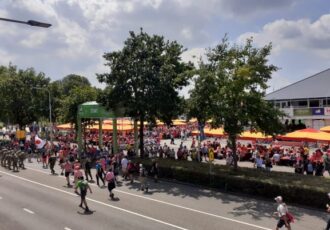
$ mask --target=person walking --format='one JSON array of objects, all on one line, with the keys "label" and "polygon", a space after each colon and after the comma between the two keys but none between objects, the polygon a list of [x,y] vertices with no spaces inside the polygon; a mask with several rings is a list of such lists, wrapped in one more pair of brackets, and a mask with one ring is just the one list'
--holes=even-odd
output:
[{"label": "person walking", "polygon": [[114,193],[112,191],[116,186],[116,181],[115,176],[113,172],[111,167],[110,167],[107,172],[105,178],[108,183],[108,190],[110,194],[109,195],[112,200],[114,200]]},{"label": "person walking", "polygon": [[124,156],[121,161],[121,164],[122,176],[124,180],[127,180],[128,176],[127,165],[128,167],[128,160],[126,156]]},{"label": "person walking", "polygon": [[56,160],[56,156],[55,152],[52,152],[49,158],[49,162],[51,173],[52,174],[54,175],[55,173],[54,166],[55,168]]},{"label": "person walking", "polygon": [[67,186],[70,187],[71,187],[70,180],[70,176],[72,168],[72,166],[70,162],[68,161],[70,160],[66,160],[66,162],[65,162],[63,167],[64,169],[66,179],[67,183]]},{"label": "person walking", "polygon": [[148,187],[146,179],[147,174],[146,176],[146,170],[141,163],[139,166],[139,176],[140,186],[140,190],[145,191],[147,194],[148,192]]},{"label": "person walking", "polygon": [[87,158],[85,162],[84,169],[86,180],[89,181],[88,175],[90,177],[90,181],[93,181],[93,178],[91,172],[91,162],[90,158]]},{"label": "person walking", "polygon": [[92,192],[92,191],[88,183],[84,178],[85,177],[81,176],[75,188],[76,191],[79,187],[80,193],[76,192],[80,195],[81,199],[81,201],[79,207],[84,208],[83,205],[85,206],[85,213],[91,212],[88,206],[86,200],[87,190],[88,188],[91,194]]},{"label": "person walking", "polygon": [[275,216],[279,217],[278,224],[277,222],[276,230],[278,230],[282,228],[284,225],[288,230],[292,230],[291,229],[290,223],[293,222],[293,217],[288,211],[288,209],[286,205],[283,201],[283,200],[282,196],[277,196],[275,199],[278,205],[277,210],[277,212],[274,212],[274,216]]},{"label": "person walking", "polygon": [[152,161],[152,165],[150,170],[150,174],[153,176],[155,184],[156,183],[158,182],[158,163],[154,158]]},{"label": "person walking", "polygon": [[100,178],[103,184],[103,188],[105,185],[104,177],[103,179],[105,173],[104,172],[102,166],[98,160],[95,167],[96,169],[96,175],[97,185],[100,186],[99,184],[99,180]]}]

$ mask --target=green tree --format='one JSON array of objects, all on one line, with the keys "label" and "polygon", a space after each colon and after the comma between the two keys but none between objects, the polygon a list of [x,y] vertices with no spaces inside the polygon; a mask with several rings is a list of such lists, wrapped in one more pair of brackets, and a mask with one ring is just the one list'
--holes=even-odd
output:
[{"label": "green tree", "polygon": [[17,69],[16,66],[9,65],[9,67],[1,67],[0,74],[0,103],[2,107],[2,118],[4,121],[8,121],[13,124],[18,124],[20,128],[35,121],[39,121],[42,117],[47,118],[49,113],[48,108],[48,98],[48,94],[46,90],[35,90],[34,87],[47,88],[50,81],[50,79],[45,77],[45,73],[37,73],[32,67],[25,70]]},{"label": "green tree", "polygon": [[90,82],[89,81],[86,77],[74,74],[70,74],[66,76],[61,80],[60,81],[61,86],[63,95],[66,96],[70,94],[70,91],[77,87],[80,87],[91,86]]},{"label": "green tree", "polygon": [[206,121],[210,119],[211,117],[210,111],[212,111],[213,106],[212,106],[215,100],[215,94],[213,93],[217,91],[216,79],[214,73],[210,70],[209,66],[205,64],[200,60],[199,64],[199,68],[190,72],[190,74],[194,76],[193,81],[194,79],[194,88],[188,92],[190,96],[186,101],[186,112],[189,118],[197,118],[199,126],[200,136],[200,141],[204,136],[204,128]]},{"label": "green tree", "polygon": [[98,96],[99,90],[93,87],[87,86],[83,86],[85,87],[76,87],[71,90],[70,89],[69,95],[63,98],[61,102],[62,105],[58,110],[61,115],[61,120],[74,124],[75,124],[75,129],[77,129],[77,120],[78,106],[83,103],[89,101],[94,101],[96,100]]},{"label": "green tree", "polygon": [[62,101],[66,99],[65,98],[70,96],[71,91],[77,88],[91,87],[91,85],[89,81],[86,77],[74,74],[70,74],[66,76],[63,79],[52,82],[49,87],[51,92],[52,98],[52,106],[54,112],[53,115],[53,120],[64,122],[63,118],[62,111],[64,111]]},{"label": "green tree", "polygon": [[[207,63],[202,63],[200,70],[200,75],[201,81],[196,84],[196,92],[207,85],[205,82],[209,79],[212,85],[208,92],[209,96],[204,95],[200,101],[207,99],[207,114],[212,120],[212,126],[217,127],[223,126],[224,130],[228,135],[228,143],[233,151],[234,164],[235,170],[237,167],[236,141],[238,136],[246,129],[265,132],[265,134],[274,135],[281,132],[283,127],[279,119],[283,114],[264,99],[267,87],[267,83],[271,76],[278,68],[272,64],[268,64],[268,58],[272,48],[271,44],[258,48],[253,47],[252,39],[248,39],[243,46],[233,45],[231,46],[226,36],[220,44],[207,52]],[[197,96],[193,94],[193,99]]]},{"label": "green tree", "polygon": [[[164,37],[156,35],[151,36],[141,30],[138,35],[131,31],[129,37],[125,42],[122,50],[103,54],[107,64],[110,68],[110,73],[99,74],[97,75],[100,82],[105,82],[108,86],[100,102],[110,110],[119,105],[125,108],[127,115],[139,120],[142,125],[144,121],[154,122],[156,118],[160,118],[168,123],[177,113],[178,104],[182,101],[178,95],[178,89],[188,84],[188,76],[184,73],[191,66],[182,62],[180,56],[184,51],[183,47],[175,41],[165,41]],[[140,153],[142,158],[144,154],[143,131],[143,126],[140,125]]]}]

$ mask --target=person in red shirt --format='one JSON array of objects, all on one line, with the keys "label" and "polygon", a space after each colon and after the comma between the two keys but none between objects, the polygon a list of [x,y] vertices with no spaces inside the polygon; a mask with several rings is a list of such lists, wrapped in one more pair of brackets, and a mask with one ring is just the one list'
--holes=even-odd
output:
[{"label": "person in red shirt", "polygon": [[65,173],[66,180],[67,182],[67,186],[70,187],[71,187],[70,180],[70,175],[72,168],[72,166],[70,162],[68,161],[70,160],[66,160],[66,161],[63,166]]}]

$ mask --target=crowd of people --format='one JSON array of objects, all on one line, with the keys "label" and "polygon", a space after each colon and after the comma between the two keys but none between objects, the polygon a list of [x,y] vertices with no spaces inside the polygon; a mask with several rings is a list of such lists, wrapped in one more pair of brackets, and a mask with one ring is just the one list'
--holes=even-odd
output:
[{"label": "crowd of people", "polygon": [[[128,142],[123,143],[125,147],[117,153],[113,153],[110,148],[100,149],[94,145],[89,144],[84,152],[79,159],[77,145],[72,143],[67,140],[61,140],[53,143],[47,142],[44,147],[40,151],[40,160],[45,168],[50,168],[52,174],[55,174],[55,166],[58,162],[61,172],[58,172],[66,178],[66,183],[68,188],[73,188],[76,193],[80,195],[80,202],[79,207],[83,208],[86,212],[90,212],[86,199],[88,190],[91,194],[93,192],[89,183],[95,183],[100,187],[107,187],[109,192],[110,199],[115,200],[114,190],[119,182],[126,181],[133,183],[136,177],[140,183],[140,190],[148,193],[149,185],[146,179],[147,175],[153,177],[156,183],[158,180],[158,167],[157,158],[169,158],[175,160],[191,160],[201,162],[209,162],[218,159],[225,160],[227,165],[231,165],[233,161],[233,151],[226,145],[222,145],[221,139],[207,140],[198,145],[196,140],[193,136],[190,146],[184,145],[186,139],[186,135],[180,135],[180,140],[176,144],[173,139],[168,145],[167,143],[161,144],[155,138],[157,135],[151,133],[146,135],[146,145],[151,145],[147,156],[154,158],[152,166],[148,171],[142,164],[137,164],[132,162],[128,153],[132,148],[132,143]],[[237,146],[237,152],[238,160],[247,160],[252,162],[257,169],[271,171],[272,165],[287,164],[293,166],[296,173],[311,175],[320,176],[326,171],[330,174],[330,155],[329,146],[325,145],[320,148],[313,151],[306,147],[282,147],[276,144],[267,146],[255,144],[242,144],[238,141]],[[278,208],[274,215],[278,217],[277,229],[284,226],[290,230],[293,218],[288,209],[281,196],[274,198],[278,204]],[[12,140],[11,145],[17,148],[20,148],[28,153],[32,153],[36,151],[36,147],[33,138],[22,145],[18,140]],[[327,228],[330,229],[330,219]],[[330,208],[327,207],[327,211],[330,212]],[[178,144],[177,150],[174,148]]]}]

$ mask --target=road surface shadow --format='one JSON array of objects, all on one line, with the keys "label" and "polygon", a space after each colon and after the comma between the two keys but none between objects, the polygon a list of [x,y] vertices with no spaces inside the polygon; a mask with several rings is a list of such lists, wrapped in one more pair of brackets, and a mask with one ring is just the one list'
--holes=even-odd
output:
[{"label": "road surface shadow", "polygon": [[112,202],[117,202],[121,200],[117,197],[112,198],[114,199],[109,198],[108,200]]},{"label": "road surface shadow", "polygon": [[91,215],[95,212],[97,212],[95,210],[91,210],[87,212],[85,210],[84,212],[78,211],[76,212],[80,215]]},{"label": "road surface shadow", "polygon": [[[236,217],[243,216],[249,216],[256,220],[260,220],[263,218],[272,218],[273,212],[277,210],[277,205],[273,199],[267,199],[260,197],[245,194],[231,193],[220,190],[211,189],[193,185],[162,180],[158,183],[154,183],[153,180],[148,180],[149,193],[145,195],[152,195],[157,193],[170,195],[183,198],[189,197],[198,200],[203,197],[215,198],[219,203],[219,207],[223,204],[231,204],[234,206],[231,212],[228,213]],[[304,215],[308,215],[326,221],[328,218],[327,214],[315,209],[309,209],[308,207],[294,206],[287,204],[290,212],[294,215],[295,218],[298,222]],[[137,191],[140,189],[140,184],[138,180],[135,180],[134,183],[125,183],[126,188]]]}]

